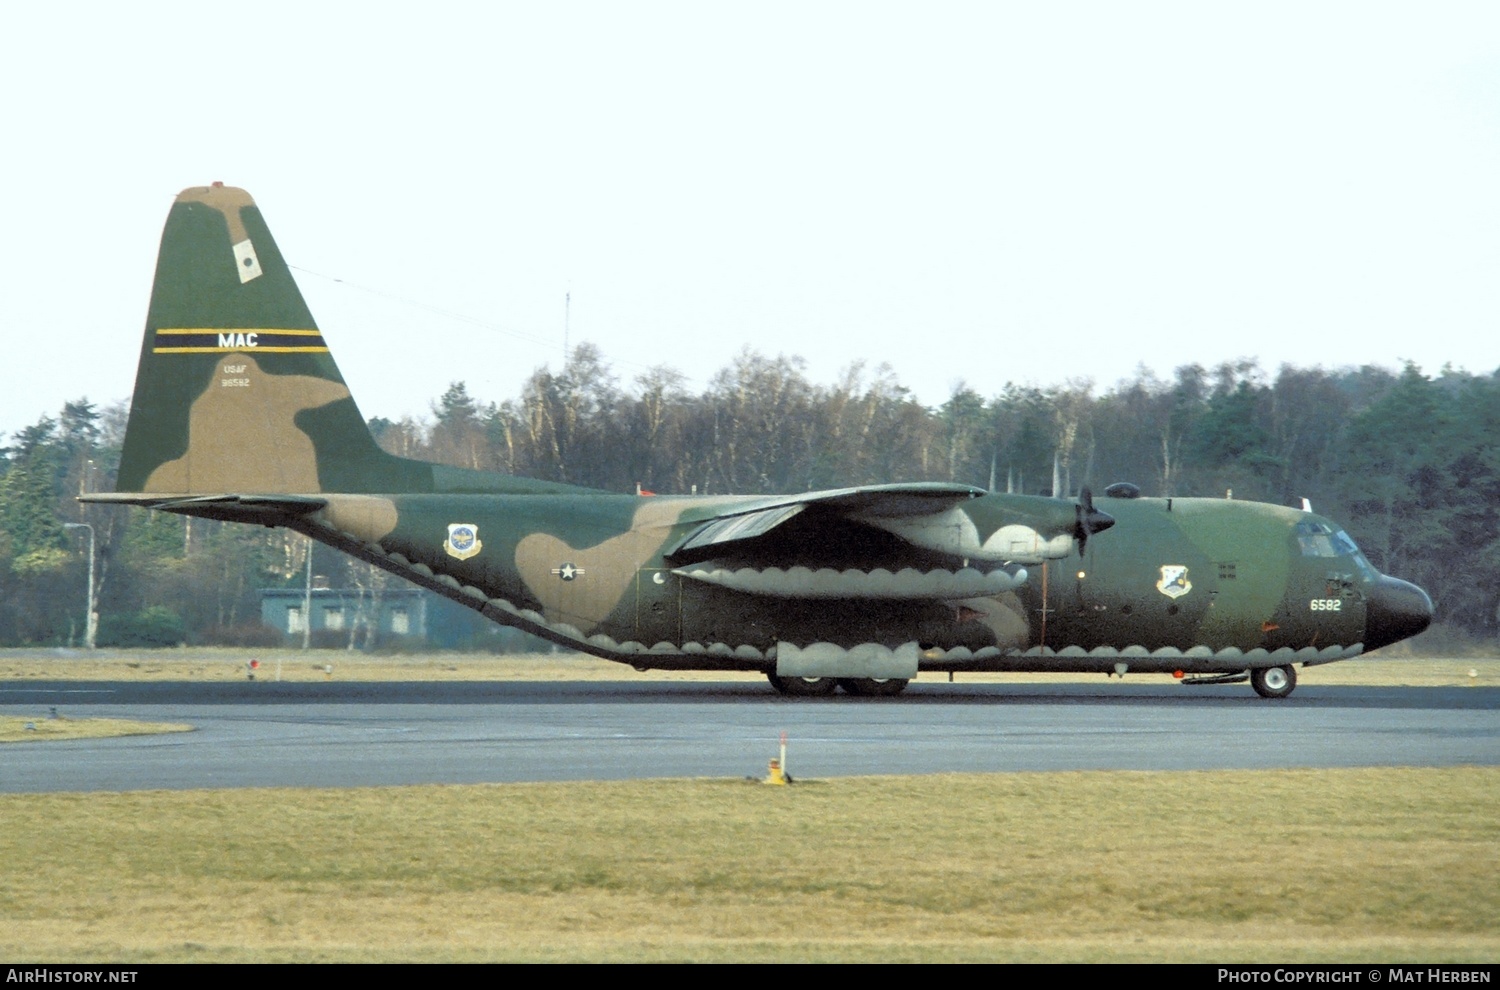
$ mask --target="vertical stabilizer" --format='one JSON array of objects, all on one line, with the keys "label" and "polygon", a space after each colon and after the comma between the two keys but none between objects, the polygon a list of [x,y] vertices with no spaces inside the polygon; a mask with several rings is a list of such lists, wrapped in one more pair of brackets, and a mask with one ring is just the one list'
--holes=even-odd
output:
[{"label": "vertical stabilizer", "polygon": [[184,190],[175,201],[164,229],[117,485],[119,492],[206,494],[232,492],[297,493],[431,490],[431,467],[386,455],[374,442],[254,200],[243,190],[217,184]]}]

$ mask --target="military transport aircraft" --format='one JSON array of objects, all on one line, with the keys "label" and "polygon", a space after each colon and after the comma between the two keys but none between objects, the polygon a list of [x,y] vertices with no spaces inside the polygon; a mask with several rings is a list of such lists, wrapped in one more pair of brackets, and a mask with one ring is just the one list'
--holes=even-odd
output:
[{"label": "military transport aircraft", "polygon": [[398,458],[377,447],[254,201],[245,191],[217,184],[180,193],[165,226],[115,493],[84,498],[212,519],[288,527],[466,605],[503,624],[637,668],[760,670],[784,694],[895,694],[920,673],[955,671],[1165,672],[1196,683],[1247,679],[1262,697],[1286,697],[1296,684],[1295,667],[1346,659],[1417,634],[1431,620],[1431,602],[1420,587],[1379,574],[1337,524],[1310,512],[1246,501],[1140,497],[1131,486],[1112,486],[1099,501],[993,493],[959,484],[889,484],[784,496],[652,497],[612,493]]}]

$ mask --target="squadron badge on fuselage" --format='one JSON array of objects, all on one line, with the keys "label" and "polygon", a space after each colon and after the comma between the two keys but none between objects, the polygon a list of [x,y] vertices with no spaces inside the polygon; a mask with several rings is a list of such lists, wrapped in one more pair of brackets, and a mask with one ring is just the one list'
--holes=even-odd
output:
[{"label": "squadron badge on fuselage", "polygon": [[1162,565],[1160,569],[1161,579],[1156,585],[1157,590],[1171,599],[1175,599],[1187,594],[1191,591],[1192,586],[1188,578],[1188,567],[1183,565]]},{"label": "squadron badge on fuselage", "polygon": [[478,537],[476,524],[448,524],[448,537],[444,548],[447,554],[459,560],[465,560],[479,553],[482,549],[482,543]]}]

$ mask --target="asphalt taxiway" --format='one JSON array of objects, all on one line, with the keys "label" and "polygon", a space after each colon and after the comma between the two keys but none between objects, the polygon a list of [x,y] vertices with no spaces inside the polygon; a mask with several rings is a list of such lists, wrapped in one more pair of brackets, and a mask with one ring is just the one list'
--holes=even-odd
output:
[{"label": "asphalt taxiway", "polygon": [[323,787],[664,777],[737,777],[763,774],[783,732],[788,736],[789,770],[797,776],[1100,769],[1154,770],[1500,764],[1500,688],[1302,686],[1285,701],[1260,700],[1244,685],[1188,687],[1164,681],[1088,684],[915,684],[899,699],[785,699],[752,682],[483,682],[251,683],[0,681],[0,713],[42,717],[54,706],[63,717],[103,717],[190,723],[197,732],[108,739],[11,743],[0,746],[0,791],[24,792],[290,786]]}]

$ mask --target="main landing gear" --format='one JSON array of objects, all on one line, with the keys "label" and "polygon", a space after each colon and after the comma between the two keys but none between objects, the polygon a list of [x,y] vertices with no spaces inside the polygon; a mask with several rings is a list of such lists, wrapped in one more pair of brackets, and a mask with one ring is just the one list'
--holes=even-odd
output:
[{"label": "main landing gear", "polygon": [[908,684],[907,679],[891,678],[887,679],[875,678],[847,678],[838,680],[839,686],[848,694],[860,696],[888,697],[900,694]]},{"label": "main landing gear", "polygon": [[901,693],[909,683],[906,679],[842,678],[820,677],[811,678],[797,677],[783,677],[768,672],[767,677],[772,686],[783,695],[798,697],[814,697],[831,695],[837,688],[842,688],[848,694],[860,696],[894,696]]},{"label": "main landing gear", "polygon": [[1250,673],[1251,684],[1255,691],[1264,698],[1275,699],[1285,698],[1293,692],[1297,681],[1295,669],[1290,665],[1276,667],[1252,669]]},{"label": "main landing gear", "polygon": [[838,682],[835,678],[827,677],[781,677],[773,673],[768,673],[767,677],[773,687],[781,694],[796,697],[815,697],[831,695],[837,688]]}]

